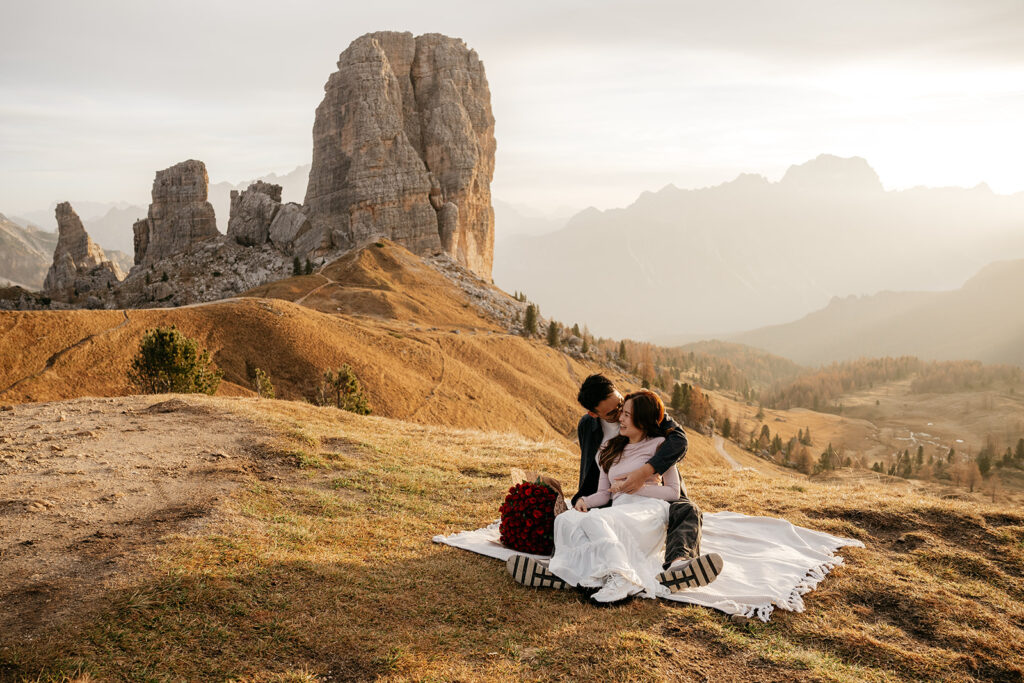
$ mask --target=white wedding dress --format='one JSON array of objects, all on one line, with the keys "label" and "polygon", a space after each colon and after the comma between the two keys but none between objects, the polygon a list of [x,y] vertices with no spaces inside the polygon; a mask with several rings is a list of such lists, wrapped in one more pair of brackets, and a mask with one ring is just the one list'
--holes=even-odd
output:
[{"label": "white wedding dress", "polygon": [[636,494],[609,494],[610,480],[646,463],[663,439],[655,438],[628,445],[618,462],[606,474],[602,469],[598,492],[583,499],[589,504],[601,505],[613,498],[612,506],[583,512],[571,509],[557,516],[554,525],[554,553],[547,568],[572,586],[601,587],[616,573],[634,586],[630,593],[639,593],[648,598],[669,595],[670,591],[655,579],[662,569],[670,502],[679,498],[679,479],[675,466],[665,473],[663,485],[652,481]]}]

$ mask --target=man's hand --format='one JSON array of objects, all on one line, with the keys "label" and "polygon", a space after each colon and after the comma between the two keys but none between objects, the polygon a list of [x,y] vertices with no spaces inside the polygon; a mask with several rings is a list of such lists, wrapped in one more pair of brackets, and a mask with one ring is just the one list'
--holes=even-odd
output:
[{"label": "man's hand", "polygon": [[574,507],[577,511],[584,512],[588,512],[589,509],[584,499],[580,498],[577,502]]},{"label": "man's hand", "polygon": [[642,488],[647,480],[654,475],[654,468],[649,464],[645,464],[625,476],[617,477],[610,487],[611,493],[634,493]]}]

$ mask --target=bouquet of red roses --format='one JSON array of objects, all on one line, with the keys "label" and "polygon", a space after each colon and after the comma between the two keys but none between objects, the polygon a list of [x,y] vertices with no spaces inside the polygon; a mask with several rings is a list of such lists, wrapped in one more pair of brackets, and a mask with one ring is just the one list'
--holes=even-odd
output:
[{"label": "bouquet of red roses", "polygon": [[556,513],[556,500],[561,494],[550,486],[539,481],[534,483],[522,482],[511,487],[500,509],[500,542],[507,547],[522,552],[541,555],[550,555],[553,550],[554,537],[553,530]]}]

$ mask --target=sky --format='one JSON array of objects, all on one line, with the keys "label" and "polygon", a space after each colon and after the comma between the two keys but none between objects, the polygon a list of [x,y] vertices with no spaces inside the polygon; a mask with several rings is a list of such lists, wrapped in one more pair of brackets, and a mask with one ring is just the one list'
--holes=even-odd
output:
[{"label": "sky", "polygon": [[808,0],[632,1],[408,2],[216,1],[4,1],[0,46],[0,212],[15,215],[69,200],[148,202],[154,172],[191,157],[205,161],[212,182],[238,182],[310,162],[314,113],[339,53],[363,33],[381,30],[443,33],[463,39],[483,59],[491,91],[498,146],[492,196],[545,211],[626,206],[645,190],[712,186],[749,171],[777,181],[788,167],[825,153],[866,158],[889,190],[918,186],[973,186],[985,181],[996,193],[1024,192],[1024,3],[1019,0]]}]

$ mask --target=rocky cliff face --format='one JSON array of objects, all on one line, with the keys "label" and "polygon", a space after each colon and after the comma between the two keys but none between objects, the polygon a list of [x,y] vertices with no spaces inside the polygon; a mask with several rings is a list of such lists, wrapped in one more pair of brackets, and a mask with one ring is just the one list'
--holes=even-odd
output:
[{"label": "rocky cliff face", "polygon": [[125,277],[118,266],[107,259],[102,249],[91,240],[77,214],[67,201],[56,206],[56,218],[58,226],[58,241],[54,252],[53,261],[44,282],[44,290],[53,293],[54,297],[68,298],[89,292],[109,289]]},{"label": "rocky cliff face", "polygon": [[385,236],[417,253],[424,254],[443,249],[477,274],[489,278],[493,261],[494,221],[489,188],[494,168],[495,138],[489,90],[481,60],[460,40],[433,33],[415,38],[409,33],[383,32],[363,35],[339,56],[338,68],[325,85],[325,97],[315,113],[313,158],[304,209],[315,231],[337,248],[348,249]]},{"label": "rocky cliff face", "polygon": [[285,254],[306,258],[320,255],[329,246],[329,242],[325,243],[323,233],[314,232],[311,224],[298,204],[281,202],[283,188],[279,185],[256,180],[243,192],[231,191],[230,217],[228,225],[228,235],[240,244],[248,246],[258,246],[270,242]]},{"label": "rocky cliff face", "polygon": [[203,161],[189,160],[156,173],[152,191],[152,199],[147,218],[137,221],[134,227],[135,265],[148,265],[174,254],[186,251],[192,244],[218,235],[213,207],[207,200],[208,176]]}]

